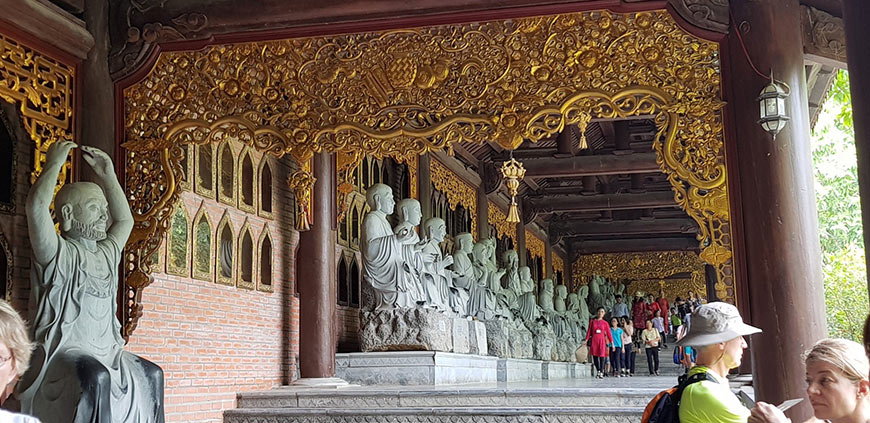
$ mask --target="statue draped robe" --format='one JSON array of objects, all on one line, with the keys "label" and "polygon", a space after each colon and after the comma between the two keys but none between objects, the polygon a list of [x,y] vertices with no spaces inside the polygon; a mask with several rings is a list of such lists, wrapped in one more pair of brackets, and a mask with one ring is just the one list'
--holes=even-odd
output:
[{"label": "statue draped robe", "polygon": [[518,297],[517,302],[518,306],[517,311],[518,317],[524,322],[533,322],[539,318],[541,314],[534,294],[535,282],[530,278],[524,278],[520,278],[519,288],[521,293]]},{"label": "statue draped robe", "polygon": [[[483,318],[485,316],[477,314],[485,310],[485,290],[478,281],[475,276],[475,270],[467,253],[457,252],[454,256],[453,270],[454,274],[453,283],[454,289],[458,290],[457,295],[451,297],[451,302],[458,301],[463,301],[463,296],[467,297],[464,305],[455,304],[454,310],[460,308],[464,311],[464,315]],[[466,292],[464,296],[462,291]]]},{"label": "statue draped robe", "polygon": [[361,243],[362,248],[364,277],[375,290],[376,294],[376,300],[375,309],[386,309],[394,307],[411,308],[416,307],[416,302],[420,295],[417,281],[410,280],[409,275],[405,268],[405,259],[404,250],[406,246],[400,243],[386,219],[386,215],[382,212],[376,210],[368,213],[363,220],[363,231]]},{"label": "statue draped robe", "polygon": [[424,260],[424,270],[422,280],[428,303],[433,307],[445,310],[450,309],[450,294],[449,287],[450,283],[449,272],[438,268],[439,264],[443,259],[443,255],[437,243],[429,242],[422,248],[422,257],[434,256],[434,260],[430,261]]},{"label": "statue draped robe", "polygon": [[107,238],[97,242],[95,251],[90,251],[83,243],[58,237],[58,251],[54,258],[43,267],[34,261],[32,268],[31,309],[33,313],[33,340],[42,348],[34,354],[30,372],[23,378],[31,383],[20,392],[22,411],[37,417],[43,422],[108,423],[130,422],[135,423],[163,422],[163,375],[158,366],[124,350],[120,324],[116,316],[117,308],[118,271],[122,250],[113,235],[109,234]]}]

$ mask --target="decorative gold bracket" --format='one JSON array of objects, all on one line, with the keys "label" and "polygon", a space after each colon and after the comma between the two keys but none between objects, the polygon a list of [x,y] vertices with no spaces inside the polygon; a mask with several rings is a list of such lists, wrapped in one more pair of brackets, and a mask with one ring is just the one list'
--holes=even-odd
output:
[{"label": "decorative gold bracket", "polygon": [[298,231],[308,231],[313,223],[313,217],[312,212],[313,204],[312,189],[316,181],[312,171],[312,160],[307,160],[301,168],[291,175],[288,181],[289,187],[294,191],[295,199],[295,229]]}]

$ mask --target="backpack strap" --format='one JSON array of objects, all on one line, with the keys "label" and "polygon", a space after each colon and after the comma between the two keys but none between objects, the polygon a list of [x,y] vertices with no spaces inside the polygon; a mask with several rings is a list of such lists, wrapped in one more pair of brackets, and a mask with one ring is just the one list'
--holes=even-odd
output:
[{"label": "backpack strap", "polygon": [[705,381],[709,381],[713,382],[718,383],[718,380],[711,376],[706,372],[701,373],[697,373],[689,376],[679,384],[677,389],[672,396],[673,401],[679,408],[679,406],[683,392],[688,386],[698,382]]}]

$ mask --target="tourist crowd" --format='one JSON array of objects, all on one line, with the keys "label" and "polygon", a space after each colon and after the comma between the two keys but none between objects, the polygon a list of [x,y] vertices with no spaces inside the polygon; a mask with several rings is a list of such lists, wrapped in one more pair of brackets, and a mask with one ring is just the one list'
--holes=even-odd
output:
[{"label": "tourist crowd", "polygon": [[[643,350],[646,358],[650,375],[659,375],[659,353],[662,348],[667,348],[668,335],[678,340],[691,318],[692,312],[707,301],[690,290],[686,299],[677,296],[671,304],[661,290],[657,298],[652,294],[645,295],[641,292],[636,293],[635,298],[629,306],[620,295],[616,295],[616,303],[610,311],[600,306],[588,327],[585,341],[594,365],[597,379],[607,376],[626,377],[635,375],[635,362],[638,351]],[[675,353],[686,370],[690,369],[695,352],[690,348],[678,347]]]}]

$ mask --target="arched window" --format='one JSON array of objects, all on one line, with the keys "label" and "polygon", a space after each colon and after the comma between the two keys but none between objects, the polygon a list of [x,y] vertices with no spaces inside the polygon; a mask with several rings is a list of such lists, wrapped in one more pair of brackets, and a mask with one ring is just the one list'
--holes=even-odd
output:
[{"label": "arched window", "polygon": [[265,158],[261,161],[260,180],[260,192],[259,190],[260,199],[259,204],[261,216],[267,217],[271,217],[272,211],[272,172],[270,162]]},{"label": "arched window", "polygon": [[180,203],[176,209],[171,221],[168,238],[167,261],[167,273],[180,276],[188,276],[189,270],[188,262],[189,240],[189,222],[187,213],[184,204]]},{"label": "arched window", "polygon": [[272,242],[267,226],[261,236],[259,256],[260,260],[259,273],[259,289],[265,291],[272,291],[272,253]]},{"label": "arched window", "polygon": [[177,152],[180,156],[180,165],[182,169],[182,174],[180,186],[185,189],[190,189],[191,185],[191,166],[193,163],[193,157],[191,156],[192,146],[191,144],[185,144],[183,145],[179,145],[172,150],[174,155]]},{"label": "arched window", "polygon": [[218,227],[218,234],[217,255],[218,259],[216,273],[218,283],[229,285],[235,285],[234,280],[235,270],[234,266],[235,248],[234,236],[231,222],[229,218],[229,214],[225,213]]},{"label": "arched window", "polygon": [[221,201],[235,206],[236,177],[235,168],[235,156],[229,142],[222,144],[219,156],[219,196]]},{"label": "arched window", "polygon": [[7,127],[4,119],[0,119],[0,204],[11,206],[13,202],[13,191],[14,181],[13,168],[14,170],[13,161],[14,156],[13,149],[13,140],[10,128]]},{"label": "arched window", "polygon": [[0,298],[8,300],[12,289],[12,283],[13,257],[7,240],[4,235],[0,232]]},{"label": "arched window", "polygon": [[370,173],[370,167],[371,165],[368,157],[365,157],[361,165],[362,167],[362,188],[367,189],[371,186]]},{"label": "arched window", "polygon": [[195,279],[206,280],[211,280],[212,258],[212,227],[207,213],[204,206],[202,206],[195,220],[194,245],[193,275]]},{"label": "arched window", "polygon": [[351,229],[352,232],[351,237],[351,245],[358,246],[360,241],[360,207],[354,207],[352,212]]},{"label": "arched window", "polygon": [[374,161],[373,168],[373,184],[381,183],[382,181],[381,167],[378,161]]},{"label": "arched window", "polygon": [[348,245],[349,240],[348,239],[348,216],[346,212],[341,221],[338,225],[338,239],[340,244],[344,245]]},{"label": "arched window", "polygon": [[337,281],[338,287],[337,291],[338,295],[338,305],[348,305],[349,301],[348,289],[349,289],[348,271],[346,259],[343,253],[338,263],[337,275]]},{"label": "arched window", "polygon": [[214,179],[213,166],[214,162],[213,151],[213,146],[210,144],[204,144],[197,147],[196,161],[195,165],[196,169],[197,179],[195,186],[195,192],[204,196],[214,198]]},{"label": "arched window", "polygon": [[354,307],[359,307],[360,303],[360,272],[356,260],[352,260],[350,272],[350,305]]},{"label": "arched window", "polygon": [[242,159],[240,173],[240,198],[239,205],[241,209],[251,212],[254,211],[255,186],[254,169],[254,164],[250,153],[247,149]]},{"label": "arched window", "polygon": [[238,259],[240,271],[239,280],[239,287],[253,289],[254,287],[254,243],[248,223],[246,222],[243,227],[239,244],[239,259]]}]

